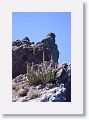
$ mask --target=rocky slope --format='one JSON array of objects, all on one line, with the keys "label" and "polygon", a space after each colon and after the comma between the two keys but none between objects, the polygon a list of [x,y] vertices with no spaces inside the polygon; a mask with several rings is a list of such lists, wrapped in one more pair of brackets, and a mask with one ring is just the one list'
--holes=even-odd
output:
[{"label": "rocky slope", "polygon": [[71,64],[66,63],[60,64],[58,64],[59,52],[55,43],[55,37],[56,37],[54,33],[49,33],[41,42],[35,43],[30,41],[28,37],[26,37],[22,40],[17,40],[12,43],[12,78],[13,76],[12,83],[12,101],[15,102],[34,102],[32,101],[39,102],[71,102]]},{"label": "rocky slope", "polygon": [[35,101],[36,102],[70,102],[71,100],[71,64],[69,64],[65,63],[65,64],[58,65],[58,69],[59,69],[54,80],[51,82],[43,84],[34,85],[30,85],[28,81],[27,82],[27,78],[26,75],[22,75],[22,74],[14,78],[12,84],[12,101],[14,102],[18,101],[16,102],[27,102],[25,101],[31,102]]},{"label": "rocky slope", "polygon": [[22,74],[26,74],[26,63],[28,62],[30,63],[35,62],[33,63],[38,64],[42,63],[43,58],[42,54],[43,56],[43,51],[45,51],[45,61],[49,61],[51,57],[52,54],[53,61],[56,63],[58,63],[59,53],[58,48],[57,50],[57,45],[55,43],[55,34],[53,33],[49,33],[42,41],[35,44],[35,43],[30,41],[28,37],[26,37],[22,40],[17,40],[12,43],[12,77],[14,78],[19,75]]}]

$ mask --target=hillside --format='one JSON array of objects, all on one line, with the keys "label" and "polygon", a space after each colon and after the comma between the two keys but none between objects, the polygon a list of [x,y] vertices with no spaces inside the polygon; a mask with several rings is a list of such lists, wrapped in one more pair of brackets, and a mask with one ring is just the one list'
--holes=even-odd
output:
[{"label": "hillside", "polygon": [[62,64],[58,63],[59,53],[58,49],[57,48],[57,44],[55,44],[55,37],[56,37],[54,33],[49,33],[41,42],[35,43],[30,41],[28,37],[26,37],[22,40],[17,40],[12,43],[12,78],[13,76],[12,85],[12,101],[15,102],[19,102],[17,101],[24,102],[29,101],[29,102],[33,101],[38,102],[71,102],[71,64],[69,63],[64,63]]}]

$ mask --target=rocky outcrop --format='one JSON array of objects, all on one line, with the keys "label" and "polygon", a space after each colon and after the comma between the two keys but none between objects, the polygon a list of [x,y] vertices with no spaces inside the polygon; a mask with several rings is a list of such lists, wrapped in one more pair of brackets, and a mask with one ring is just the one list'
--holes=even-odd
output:
[{"label": "rocky outcrop", "polygon": [[14,102],[18,101],[23,102],[29,101],[30,102],[36,101],[34,102],[71,102],[71,64],[64,63],[64,64],[59,65],[58,63],[57,72],[55,78],[55,79],[50,82],[48,82],[44,84],[33,85],[29,84],[29,83],[25,74],[23,75],[21,74],[13,79],[12,82],[12,101]]},{"label": "rocky outcrop", "polygon": [[22,40],[17,40],[12,43],[12,77],[14,78],[19,75],[22,74],[26,74],[26,63],[28,62],[30,63],[35,62],[33,63],[38,64],[42,63],[43,57],[43,50],[45,54],[45,61],[50,61],[52,55],[52,57],[54,62],[57,63],[58,63],[59,53],[58,48],[57,50],[57,45],[55,43],[55,34],[53,33],[49,33],[42,41],[35,44],[35,43],[30,41],[28,37],[26,37]]}]

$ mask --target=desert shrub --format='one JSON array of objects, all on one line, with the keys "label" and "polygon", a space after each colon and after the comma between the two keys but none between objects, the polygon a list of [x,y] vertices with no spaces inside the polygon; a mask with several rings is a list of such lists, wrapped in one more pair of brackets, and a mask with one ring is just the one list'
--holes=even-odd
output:
[{"label": "desert shrub", "polygon": [[45,66],[47,65],[43,63],[42,65],[38,65],[38,70],[36,70],[34,69],[34,65],[32,64],[33,65],[29,64],[27,66],[27,74],[28,82],[31,84],[39,84],[47,82],[49,82],[54,79],[55,79],[56,71],[57,70],[49,65],[50,66]]},{"label": "desert shrub", "polygon": [[57,67],[55,66],[57,66],[55,62],[54,64],[52,57],[54,55],[51,55],[51,59],[50,62],[45,61],[44,58],[45,60],[44,52],[43,50],[43,63],[42,63],[38,65],[37,66],[36,64],[37,68],[36,70],[35,67],[33,66],[35,66],[33,62],[31,63],[33,64],[29,63],[27,65],[27,78],[29,83],[32,84],[39,84],[49,82],[54,80],[56,75],[57,69]]}]

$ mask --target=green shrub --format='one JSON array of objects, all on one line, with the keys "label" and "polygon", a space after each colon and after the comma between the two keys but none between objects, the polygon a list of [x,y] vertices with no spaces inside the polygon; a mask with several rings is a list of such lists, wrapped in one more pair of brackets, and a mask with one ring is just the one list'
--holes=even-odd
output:
[{"label": "green shrub", "polygon": [[[50,68],[48,69],[48,67],[46,69],[45,64],[41,66],[41,70],[39,69],[39,65],[38,65],[38,70],[34,70],[33,64],[32,66],[30,66],[29,65],[27,66],[27,78],[28,78],[28,81],[30,84],[41,84],[41,83],[50,82],[51,80],[55,79],[55,75],[56,75],[56,69],[55,68]],[[29,67],[28,67],[29,66]]]},{"label": "green shrub", "polygon": [[34,69],[34,65],[33,61],[31,65],[31,63],[27,64],[27,78],[29,83],[32,84],[39,84],[47,82],[49,82],[54,79],[55,79],[55,75],[56,75],[57,68],[55,68],[55,65],[53,68],[52,64],[54,64],[52,59],[52,55],[51,58],[51,60],[48,66],[47,61],[44,61],[44,50],[43,52],[43,63],[38,65],[38,69],[36,70]]}]

